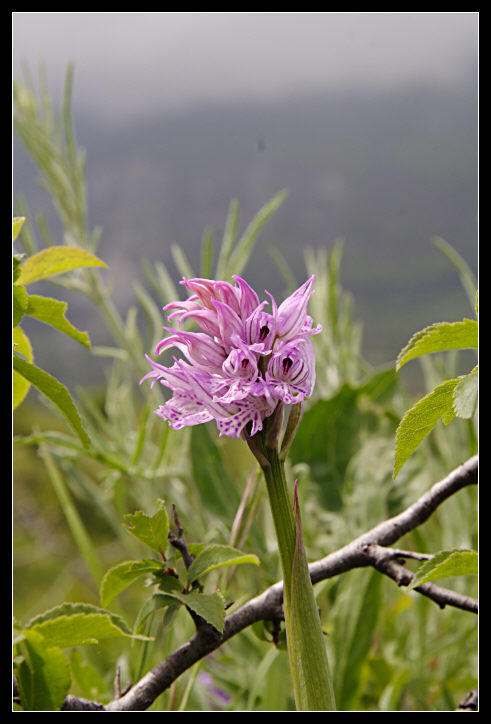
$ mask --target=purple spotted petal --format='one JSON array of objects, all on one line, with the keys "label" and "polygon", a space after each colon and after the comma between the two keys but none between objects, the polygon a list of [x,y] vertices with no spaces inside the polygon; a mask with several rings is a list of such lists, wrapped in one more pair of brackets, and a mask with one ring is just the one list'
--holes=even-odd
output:
[{"label": "purple spotted petal", "polygon": [[275,337],[276,329],[276,320],[273,315],[263,311],[265,303],[261,303],[245,321],[244,330],[247,343],[251,344],[258,343],[263,343],[265,352],[271,350]]},{"label": "purple spotted petal", "polygon": [[222,371],[225,376],[229,378],[252,378],[258,376],[258,369],[257,365],[258,353],[263,352],[263,344],[258,344],[250,345],[243,343],[239,336],[235,335],[231,339],[233,346],[227,358],[222,365]]},{"label": "purple spotted petal", "polygon": [[310,396],[315,382],[315,357],[312,343],[307,339],[301,339],[283,343],[270,359],[266,373],[266,381],[274,390],[274,394],[286,404],[294,404],[302,401]]},{"label": "purple spotted petal", "polygon": [[[247,425],[250,436],[261,430],[265,419],[273,414],[278,405],[300,403],[311,395],[315,380],[315,356],[309,337],[319,332],[320,326],[315,328],[307,312],[308,301],[313,291],[313,276],[279,306],[270,294],[270,311],[264,311],[268,301],[260,301],[255,291],[241,277],[233,276],[234,283],[197,278],[183,279],[181,283],[190,293],[188,300],[172,302],[164,307],[170,319],[177,319],[179,329],[164,328],[170,334],[157,345],[156,355],[173,347],[179,350],[186,359],[175,359],[173,365],[168,367],[148,358],[151,369],[142,379],[160,383],[169,389],[173,396],[155,412],[176,429],[215,419],[220,435],[239,437]],[[193,320],[201,331],[185,331],[180,328],[184,320]]]}]

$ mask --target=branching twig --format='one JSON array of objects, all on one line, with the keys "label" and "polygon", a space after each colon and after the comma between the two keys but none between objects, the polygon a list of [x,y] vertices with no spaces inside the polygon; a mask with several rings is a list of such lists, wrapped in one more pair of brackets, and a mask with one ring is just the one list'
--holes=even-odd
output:
[{"label": "branching twig", "polygon": [[[424,522],[446,500],[462,488],[478,482],[478,461],[476,455],[437,483],[413,504],[397,516],[383,522],[337,551],[314,563],[309,566],[313,583],[335,576],[354,568],[372,566],[394,580],[400,585],[408,585],[413,575],[401,562],[401,558],[413,557],[422,558],[421,555],[387,547]],[[106,705],[104,711],[143,711],[185,671],[196,662],[219,647],[226,641],[255,622],[262,620],[278,621],[282,613],[282,582],[278,582],[225,618],[224,632],[220,634],[211,627],[200,627],[193,637],[156,666],[126,693]],[[440,606],[451,605],[468,611],[477,612],[477,601],[428,583],[414,589],[433,600]],[[70,697],[65,703],[64,710],[76,710],[74,697]],[[84,702],[84,709],[89,710],[88,702]]]},{"label": "branching twig", "polygon": [[169,543],[181,553],[186,569],[188,569],[195,558],[189,551],[183,534],[183,530],[176,510],[173,504],[173,516],[177,532],[177,536],[170,530],[168,536]]},{"label": "branching twig", "polygon": [[[362,549],[367,558],[367,564],[372,566],[395,581],[398,586],[408,586],[415,575],[399,562],[399,552],[374,544],[366,544]],[[448,605],[475,613],[478,613],[478,604],[475,599],[441,587],[431,583],[425,583],[413,589],[426,596],[435,602],[442,608]]]}]

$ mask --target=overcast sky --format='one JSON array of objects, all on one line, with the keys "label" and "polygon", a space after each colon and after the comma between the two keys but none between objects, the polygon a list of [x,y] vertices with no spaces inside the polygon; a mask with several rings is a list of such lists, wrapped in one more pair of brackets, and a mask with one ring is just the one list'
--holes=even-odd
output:
[{"label": "overcast sky", "polygon": [[260,98],[275,98],[294,93],[335,89],[387,88],[407,82],[424,81],[448,84],[458,82],[477,66],[478,13],[116,13],[14,13],[12,22],[13,44],[13,69],[16,74],[20,60],[26,60],[34,72],[42,59],[47,69],[50,89],[54,93],[60,87],[68,61],[74,61],[76,71],[75,107],[82,106],[92,114],[137,113],[148,109],[166,111],[203,101],[218,102]]}]

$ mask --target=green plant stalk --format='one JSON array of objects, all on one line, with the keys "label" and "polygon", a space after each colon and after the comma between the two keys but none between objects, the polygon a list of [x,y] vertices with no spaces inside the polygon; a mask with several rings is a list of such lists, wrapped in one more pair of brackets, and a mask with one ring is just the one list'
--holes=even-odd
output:
[{"label": "green plant stalk", "polygon": [[95,583],[98,587],[102,578],[104,571],[87,531],[78,513],[62,476],[59,472],[45,444],[39,445],[39,453],[45,464],[50,480],[78,549],[85,561]]},{"label": "green plant stalk", "polygon": [[287,638],[287,643],[297,711],[328,711],[335,710],[334,696],[325,643],[319,614],[310,577],[301,531],[300,516],[297,496],[292,504],[287,485],[283,461],[278,453],[277,448],[264,445],[261,451],[264,457],[260,462],[265,478],[278,544],[284,580],[284,610]]}]

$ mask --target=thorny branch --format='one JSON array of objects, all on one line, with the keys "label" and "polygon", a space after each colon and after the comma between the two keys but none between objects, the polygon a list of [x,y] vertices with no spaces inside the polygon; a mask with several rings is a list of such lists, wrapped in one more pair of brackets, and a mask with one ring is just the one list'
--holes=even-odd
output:
[{"label": "thorny branch", "polygon": [[[412,572],[404,566],[403,560],[407,558],[425,559],[422,555],[388,547],[410,531],[422,524],[446,500],[461,489],[478,482],[478,458],[474,456],[453,471],[400,514],[381,523],[333,553],[309,565],[313,584],[355,568],[372,566],[395,581],[399,586],[407,586],[413,578]],[[198,626],[193,637],[156,666],[126,692],[104,706],[67,696],[63,710],[143,711],[185,671],[199,660],[218,648],[225,642],[250,625],[261,620],[279,621],[282,614],[282,582],[278,582],[227,616],[222,635],[207,623]],[[447,605],[477,613],[478,605],[476,600],[427,582],[415,589],[435,602],[442,608]]]}]

